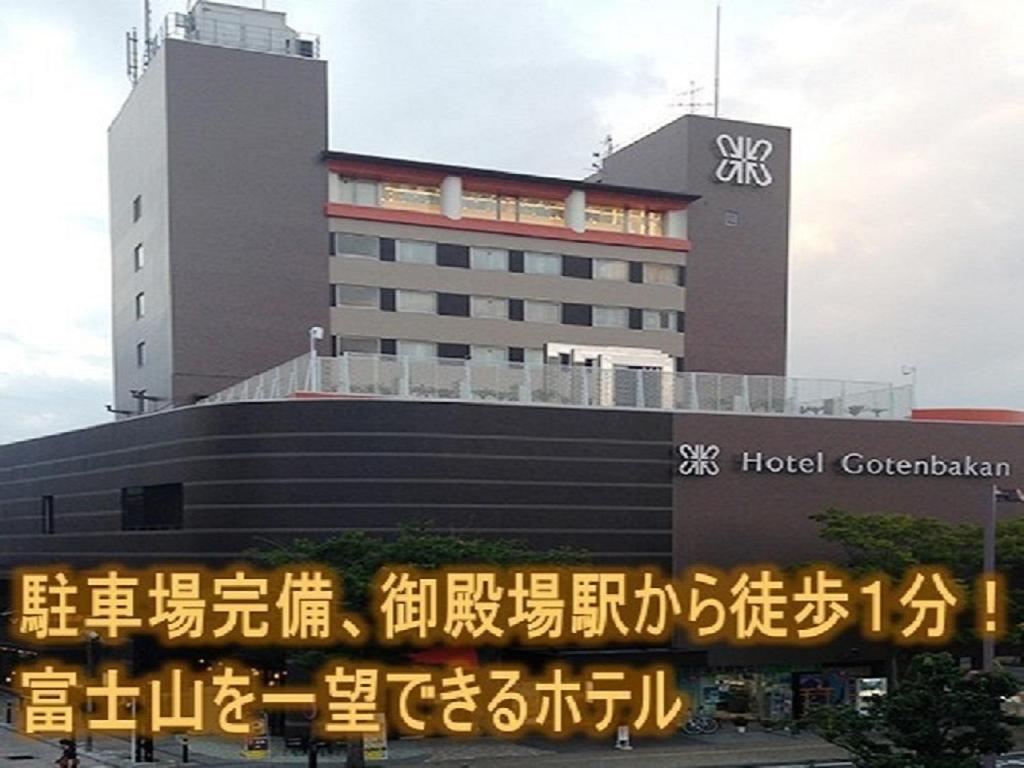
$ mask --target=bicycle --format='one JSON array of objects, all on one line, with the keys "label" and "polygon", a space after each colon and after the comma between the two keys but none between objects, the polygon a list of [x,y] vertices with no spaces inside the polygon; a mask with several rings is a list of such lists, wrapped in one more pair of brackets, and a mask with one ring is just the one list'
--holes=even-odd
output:
[{"label": "bicycle", "polygon": [[682,724],[680,729],[687,735],[707,735],[715,733],[720,729],[721,725],[720,721],[711,715],[695,713],[691,713],[688,719]]}]

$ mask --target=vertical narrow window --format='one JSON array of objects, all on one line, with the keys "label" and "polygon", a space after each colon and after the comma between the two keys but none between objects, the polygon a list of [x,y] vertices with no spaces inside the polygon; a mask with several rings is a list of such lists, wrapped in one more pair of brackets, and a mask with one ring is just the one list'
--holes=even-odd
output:
[{"label": "vertical narrow window", "polygon": [[146,357],[146,344],[143,340],[136,344],[135,352],[136,350],[136,365],[141,368],[145,365]]},{"label": "vertical narrow window", "polygon": [[133,222],[137,222],[141,218],[142,212],[142,200],[140,194],[133,199],[132,204],[132,210]]},{"label": "vertical narrow window", "polygon": [[141,292],[135,295],[135,315],[136,319],[142,319],[145,315],[145,293]]},{"label": "vertical narrow window", "polygon": [[138,243],[133,250],[133,258],[134,270],[137,271],[141,270],[144,265],[144,247],[142,243]]},{"label": "vertical narrow window", "polygon": [[53,534],[55,531],[55,508],[53,495],[45,495],[41,497],[41,523],[42,533],[47,534]]}]

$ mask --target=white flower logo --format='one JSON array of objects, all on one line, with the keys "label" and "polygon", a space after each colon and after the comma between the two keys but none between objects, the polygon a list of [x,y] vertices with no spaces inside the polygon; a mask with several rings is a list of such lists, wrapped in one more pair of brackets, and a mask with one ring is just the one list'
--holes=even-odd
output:
[{"label": "white flower logo", "polygon": [[720,449],[718,445],[688,444],[681,444],[678,448],[678,453],[682,459],[678,469],[680,474],[686,476],[716,476],[719,472],[719,467],[716,460],[720,453]]},{"label": "white flower logo", "polygon": [[715,140],[721,159],[715,171],[715,177],[719,182],[740,185],[755,185],[761,187],[767,187],[773,182],[773,177],[765,162],[773,151],[773,143],[766,139],[757,139],[747,136],[731,136],[727,134],[720,134]]}]

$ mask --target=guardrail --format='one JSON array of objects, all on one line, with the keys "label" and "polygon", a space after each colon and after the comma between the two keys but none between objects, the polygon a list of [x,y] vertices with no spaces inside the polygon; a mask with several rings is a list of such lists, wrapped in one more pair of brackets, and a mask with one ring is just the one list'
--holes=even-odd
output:
[{"label": "guardrail", "polygon": [[277,399],[312,390],[327,395],[368,396],[396,398],[459,400],[594,407],[619,407],[670,410],[851,418],[909,419],[912,408],[912,386],[870,382],[694,372],[676,373],[653,370],[513,363],[485,363],[466,360],[433,359],[350,353],[340,357],[317,357],[317,371],[310,366],[307,354],[206,398],[203,403]]}]

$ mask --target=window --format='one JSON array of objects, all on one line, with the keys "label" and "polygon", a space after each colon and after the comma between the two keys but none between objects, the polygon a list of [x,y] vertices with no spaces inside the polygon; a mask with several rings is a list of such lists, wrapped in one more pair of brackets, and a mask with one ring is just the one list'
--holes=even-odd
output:
[{"label": "window", "polygon": [[335,289],[336,305],[340,306],[374,308],[379,308],[379,291],[378,287],[336,284]]},{"label": "window", "polygon": [[629,263],[621,260],[607,259],[594,259],[593,264],[593,278],[604,280],[628,281],[629,277]]},{"label": "window", "polygon": [[181,529],[183,525],[183,492],[181,483],[167,484],[123,488],[121,492],[121,530],[144,530]]},{"label": "window", "polygon": [[625,228],[625,212],[623,208],[606,206],[586,206],[586,230],[593,230],[622,232]]},{"label": "window", "polygon": [[471,317],[485,318],[508,319],[508,300],[503,298],[473,296],[471,299]]},{"label": "window", "polygon": [[133,250],[133,258],[134,270],[137,271],[141,270],[144,265],[144,248],[142,243],[138,243]]},{"label": "window", "polygon": [[526,252],[524,255],[524,271],[528,274],[551,275],[562,275],[562,261],[561,256],[553,254]]},{"label": "window", "polygon": [[436,245],[429,242],[400,240],[396,242],[396,261],[404,263],[426,264],[433,265],[436,263]]},{"label": "window", "polygon": [[398,312],[436,313],[437,305],[436,294],[432,292],[417,291],[409,290],[396,290],[396,308]]},{"label": "window", "polygon": [[470,258],[471,268],[475,269],[499,271],[508,271],[508,251],[503,249],[479,248],[474,247],[470,249]]},{"label": "window", "polygon": [[541,365],[546,362],[544,350],[539,348],[525,348],[523,352],[523,362],[530,365]]},{"label": "window", "polygon": [[136,319],[142,319],[145,315],[145,296],[144,292],[136,294],[134,303],[135,307],[135,315]]},{"label": "window", "polygon": [[675,312],[667,310],[657,310],[645,309],[643,312],[643,330],[672,330],[673,316]]},{"label": "window", "polygon": [[47,534],[53,534],[55,531],[55,511],[54,496],[50,495],[45,495],[41,497],[41,525],[42,533]]},{"label": "window", "polygon": [[470,307],[469,296],[462,294],[442,293],[437,293],[437,314],[445,316],[453,316],[470,317]]},{"label": "window", "polygon": [[646,283],[657,284],[676,285],[677,281],[677,268],[673,265],[650,263],[644,264],[644,280]]},{"label": "window", "polygon": [[508,196],[499,198],[499,219],[505,221],[518,221],[518,198]]},{"label": "window", "polygon": [[137,367],[144,367],[146,360],[146,345],[144,341],[141,341],[136,344],[136,363]]},{"label": "window", "polygon": [[397,354],[401,356],[417,358],[436,358],[436,344],[429,342],[398,340],[396,347]]},{"label": "window", "polygon": [[592,313],[592,326],[627,328],[629,324],[629,314],[627,308],[617,307],[595,306]]},{"label": "window", "polygon": [[646,234],[646,213],[644,210],[630,209],[627,214],[627,231],[632,234]]},{"label": "window", "polygon": [[467,218],[492,219],[498,219],[498,195],[479,192],[464,192],[462,200],[462,215]]},{"label": "window", "polygon": [[565,206],[563,202],[530,198],[519,198],[518,203],[518,222],[554,226],[563,226],[565,222],[564,215]]},{"label": "window", "polygon": [[387,208],[418,211],[432,213],[440,213],[440,187],[403,184],[385,182],[380,185],[380,206]]},{"label": "window", "polygon": [[556,323],[560,322],[560,309],[558,303],[526,300],[524,303],[524,319],[529,322]]},{"label": "window", "polygon": [[664,229],[663,222],[663,214],[659,212],[648,212],[647,217],[647,234],[650,236],[654,236],[658,237],[663,236]]},{"label": "window", "polygon": [[367,337],[338,337],[337,344],[337,350],[338,354],[353,353],[376,354],[379,349],[378,339]]},{"label": "window", "polygon": [[331,255],[369,258],[378,259],[380,254],[380,242],[378,237],[338,232],[333,232]]},{"label": "window", "polygon": [[436,262],[438,266],[465,268],[470,268],[469,247],[462,245],[438,243],[436,247]]},{"label": "window", "polygon": [[479,363],[499,363],[506,362],[508,358],[507,351],[505,347],[492,346],[472,345],[470,353],[473,361]]},{"label": "window", "polygon": [[374,180],[362,179],[341,178],[340,202],[364,206],[375,206],[379,205],[378,194],[378,182]]},{"label": "window", "polygon": [[137,222],[141,218],[142,212],[142,200],[140,194],[133,199],[132,204],[132,210],[133,222]]},{"label": "window", "polygon": [[585,326],[590,326],[593,324],[592,317],[592,308],[590,304],[568,303],[563,303],[561,309],[561,319],[563,324]]}]

